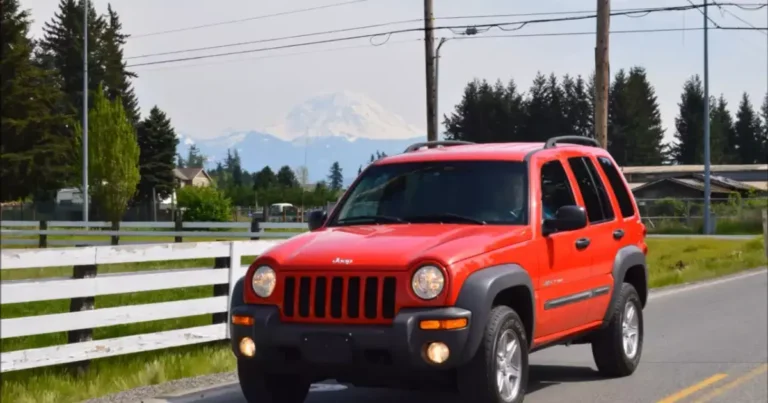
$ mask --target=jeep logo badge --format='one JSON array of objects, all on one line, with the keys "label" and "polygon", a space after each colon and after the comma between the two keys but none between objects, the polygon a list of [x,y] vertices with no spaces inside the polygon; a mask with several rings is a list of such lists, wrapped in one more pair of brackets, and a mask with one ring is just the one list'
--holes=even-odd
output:
[{"label": "jeep logo badge", "polygon": [[334,264],[343,264],[348,265],[352,263],[354,261],[351,259],[342,259],[338,257],[331,262]]}]

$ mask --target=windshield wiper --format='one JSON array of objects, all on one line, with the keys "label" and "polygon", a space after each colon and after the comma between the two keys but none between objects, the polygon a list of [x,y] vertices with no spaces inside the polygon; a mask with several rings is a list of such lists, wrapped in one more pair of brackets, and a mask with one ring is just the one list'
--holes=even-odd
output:
[{"label": "windshield wiper", "polygon": [[412,222],[425,222],[438,221],[442,223],[468,223],[482,225],[488,224],[484,221],[480,220],[470,217],[456,214],[448,213],[439,213],[437,214],[430,214],[408,217],[406,219],[407,221]]},{"label": "windshield wiper", "polygon": [[355,216],[337,220],[337,224],[352,223],[364,223],[368,222],[373,223],[405,223],[409,222],[399,217],[380,215],[365,215],[361,216]]}]

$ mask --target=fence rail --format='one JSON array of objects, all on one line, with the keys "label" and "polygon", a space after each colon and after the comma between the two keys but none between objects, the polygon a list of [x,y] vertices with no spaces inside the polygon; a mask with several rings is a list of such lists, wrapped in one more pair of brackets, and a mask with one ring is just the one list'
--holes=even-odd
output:
[{"label": "fence rail", "polygon": [[[2,271],[35,268],[74,266],[73,278],[54,278],[2,281],[0,285],[1,304],[22,303],[72,298],[70,312],[13,318],[0,320],[0,339],[69,331],[70,344],[5,352],[0,355],[0,373],[68,363],[82,363],[92,359],[228,339],[228,329],[225,319],[211,325],[91,341],[93,328],[179,318],[207,314],[227,314],[232,289],[238,279],[244,276],[247,267],[240,265],[241,257],[259,255],[283,241],[277,240],[179,243],[40,249],[5,249],[1,251]],[[212,297],[95,309],[92,298],[97,296],[223,284],[227,287],[227,291]],[[196,259],[198,258],[225,258],[225,265],[217,264],[215,268],[197,268],[119,273],[96,276],[98,265]],[[83,268],[91,268],[91,275],[83,275]],[[82,303],[90,298],[92,303]]]}]

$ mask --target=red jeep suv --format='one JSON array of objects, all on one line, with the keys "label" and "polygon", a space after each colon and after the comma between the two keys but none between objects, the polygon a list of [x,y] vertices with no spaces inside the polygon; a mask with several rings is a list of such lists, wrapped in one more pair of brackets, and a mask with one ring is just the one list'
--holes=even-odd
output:
[{"label": "red jeep suv", "polygon": [[526,393],[530,353],[553,345],[590,343],[598,370],[609,377],[632,375],[640,360],[643,342],[643,310],[648,300],[645,231],[635,201],[614,159],[591,138],[564,135],[542,143],[477,144],[453,141],[418,143],[401,154],[374,162],[362,172],[329,215],[319,212],[310,215],[310,231],[289,239],[258,257],[235,287],[231,301],[231,344],[238,363],[239,383],[248,402],[299,403],[306,399],[311,383],[329,379],[358,386],[420,389],[428,387],[453,388],[466,399],[479,403],[522,402]]}]

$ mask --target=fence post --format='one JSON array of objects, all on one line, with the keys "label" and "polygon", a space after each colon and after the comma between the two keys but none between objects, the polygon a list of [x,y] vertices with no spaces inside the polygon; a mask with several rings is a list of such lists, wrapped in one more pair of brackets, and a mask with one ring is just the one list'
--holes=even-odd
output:
[{"label": "fence post", "polygon": [[[40,233],[39,236],[39,248],[47,248],[47,235],[45,234]],[[46,231],[48,228],[48,224],[46,220],[40,220],[39,225],[39,230],[42,231]]]},{"label": "fence post", "polygon": [[767,261],[768,259],[768,209],[764,209],[762,212],[762,225],[763,227],[764,245],[766,257]]},{"label": "fence post", "polygon": [[[82,297],[78,298],[71,298],[69,312],[77,312],[91,310],[95,309],[95,297]],[[68,343],[79,343],[93,340],[93,329],[81,329],[68,331]],[[96,277],[97,273],[97,265],[73,266],[73,279],[83,279]],[[69,369],[79,376],[83,374],[89,369],[90,360],[75,362],[69,364]],[[77,245],[77,247],[86,247],[89,245]]]},{"label": "fence post", "polygon": [[230,263],[229,267],[227,308],[226,317],[226,336],[229,340],[230,334],[231,312],[229,308],[231,305],[233,292],[235,285],[241,276],[241,256],[237,241],[231,241],[230,244],[230,258],[229,256]]},{"label": "fence post", "polygon": [[[256,217],[254,216],[251,221],[250,232],[255,233],[260,232],[260,224]],[[258,240],[261,238],[258,236],[253,236],[249,239],[254,240]]]},{"label": "fence post", "polygon": [[[230,269],[231,265],[230,260],[230,256],[223,256],[214,258],[214,269]],[[230,286],[229,284],[214,284],[213,287],[213,297],[223,296],[227,296]],[[228,317],[228,313],[226,312],[212,314],[212,324],[225,323]],[[221,239],[216,241],[222,241]]]},{"label": "fence post", "polygon": [[[119,231],[120,229],[120,222],[118,221],[113,221],[111,224],[111,230],[114,231]],[[119,244],[119,238],[121,238],[117,235],[113,235],[112,237],[111,235],[111,245],[115,246]]]},{"label": "fence post", "polygon": [[[175,232],[182,232],[183,230],[183,224],[181,212],[177,210],[174,218],[175,224]],[[176,236],[175,237],[175,242],[178,243],[184,242],[182,236],[178,235]]]}]

